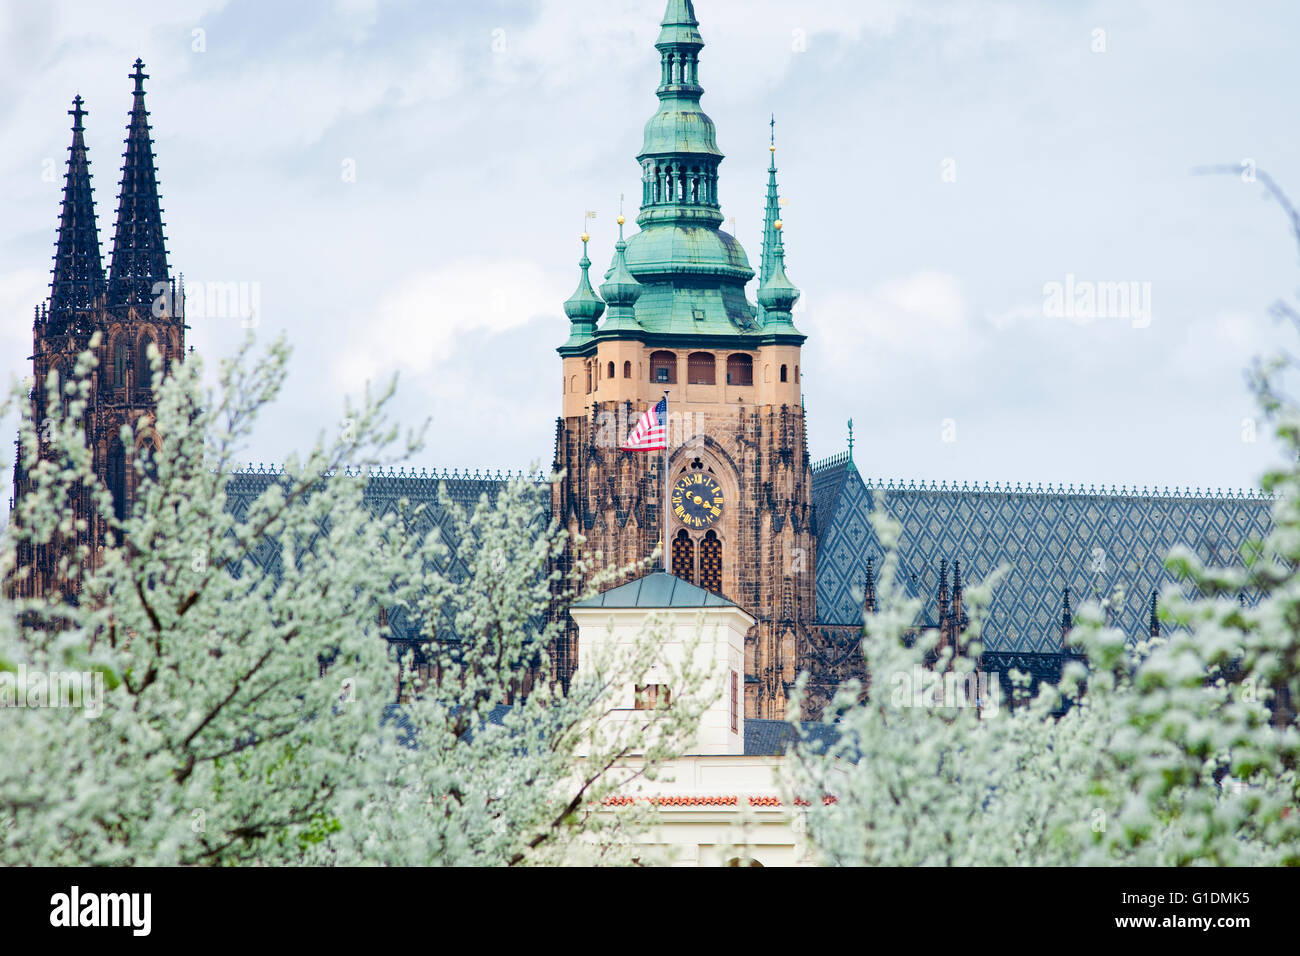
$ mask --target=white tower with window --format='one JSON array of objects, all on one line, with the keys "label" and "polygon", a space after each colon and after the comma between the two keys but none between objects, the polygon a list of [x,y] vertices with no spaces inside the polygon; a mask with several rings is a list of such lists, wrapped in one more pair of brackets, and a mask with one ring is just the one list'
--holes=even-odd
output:
[{"label": "white tower with window", "polygon": [[616,690],[610,720],[631,720],[665,700],[671,708],[676,691],[662,667],[682,664],[692,643],[696,648],[695,666],[705,665],[710,676],[702,692],[713,698],[702,718],[694,753],[701,755],[743,755],[745,738],[744,693],[744,640],[755,619],[728,599],[659,570],[572,606],[569,611],[578,627],[579,669],[609,656],[606,652],[634,646],[650,614],[668,620],[668,641],[663,647],[663,664]]}]

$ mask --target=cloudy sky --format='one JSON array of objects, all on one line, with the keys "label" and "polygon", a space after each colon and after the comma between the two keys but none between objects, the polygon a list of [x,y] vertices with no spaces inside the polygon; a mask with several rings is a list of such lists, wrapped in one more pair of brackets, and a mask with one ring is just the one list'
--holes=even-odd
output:
[{"label": "cloudy sky", "polygon": [[[1265,432],[1248,442],[1254,407],[1242,374],[1251,357],[1292,342],[1267,316],[1269,304],[1297,290],[1297,250],[1282,212],[1249,177],[1192,175],[1198,164],[1251,162],[1300,195],[1300,144],[1293,133],[1300,12],[1284,3],[936,3],[847,0],[696,0],[703,38],[703,104],[719,128],[723,212],[757,263],[770,113],[775,112],[789,274],[805,293],[795,320],[807,335],[804,388],[814,459],[844,450],[846,419],[854,418],[859,469],[869,476],[917,479],[1252,487],[1276,453]],[[568,334],[561,304],[575,286],[584,209],[596,210],[591,255],[602,272],[611,254],[620,194],[639,195],[637,153],[659,75],[654,41],[663,0],[211,2],[40,4],[0,0],[0,336],[5,377],[27,371],[33,306],[47,295],[73,94],[87,98],[88,136],[106,267],[134,58],[145,59],[171,265],[191,283],[240,282],[258,295],[258,336],[286,333],[295,348],[290,380],[246,452],[250,461],[277,461],[338,421],[345,395],[398,373],[398,417],[412,424],[431,418],[430,443],[417,465],[508,468],[549,461],[560,394],[558,346]],[[195,317],[188,341],[212,363],[245,335],[238,316]],[[1122,283],[1130,304],[1089,318],[1079,298],[1103,283]],[[1071,290],[1072,309],[1053,308],[1053,283]]]}]

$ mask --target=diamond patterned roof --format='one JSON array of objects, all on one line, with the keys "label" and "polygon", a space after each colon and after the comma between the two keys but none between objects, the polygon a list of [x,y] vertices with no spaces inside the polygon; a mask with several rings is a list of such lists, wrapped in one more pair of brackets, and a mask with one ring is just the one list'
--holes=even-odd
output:
[{"label": "diamond patterned roof", "polygon": [[[500,488],[515,475],[452,471],[391,470],[371,473],[364,495],[365,503],[376,518],[396,509],[403,498],[412,506],[425,505],[424,509],[411,525],[415,532],[423,534],[436,527],[448,551],[434,563],[434,569],[454,580],[463,580],[467,568],[461,554],[461,543],[448,503],[453,502],[470,511],[484,493],[494,501]],[[227,508],[241,520],[251,505],[272,482],[282,480],[284,473],[274,468],[261,467],[236,473],[227,487]],[[392,640],[414,639],[418,632],[418,622],[409,619],[405,611],[395,608],[387,615]],[[253,555],[252,562],[260,568],[276,574],[279,555],[275,549],[268,548]],[[451,614],[446,614],[436,627],[443,640],[455,642],[456,638]],[[549,495],[544,498],[547,521],[549,517]],[[439,496],[440,485],[444,496]]]},{"label": "diamond patterned roof", "polygon": [[[1005,563],[1010,572],[993,596],[984,643],[989,652],[1048,653],[1060,651],[1061,592],[1069,585],[1074,605],[1123,585],[1127,593],[1114,623],[1134,636],[1146,633],[1149,594],[1174,580],[1162,563],[1172,545],[1187,544],[1204,560],[1224,564],[1240,563],[1238,548],[1247,538],[1264,536],[1271,525],[1271,500],[1259,494],[1139,493],[1135,491],[984,487],[865,482],[848,456],[843,454],[814,466],[813,491],[818,547],[816,590],[820,625],[855,626],[861,622],[862,586],[869,557],[881,564],[882,549],[869,521],[877,490],[888,513],[903,526],[899,542],[900,574],[908,594],[931,601],[937,589],[940,560],[961,560],[964,582],[974,584]],[[420,532],[436,526],[449,550],[438,569],[456,581],[466,573],[453,520],[437,488],[444,486],[446,499],[471,508],[484,493],[493,501],[509,474],[390,471],[371,475],[364,498],[376,517],[396,508],[401,498],[426,506],[416,525]],[[237,473],[229,483],[228,508],[240,516],[280,472],[261,468]],[[388,617],[394,639],[414,633],[417,625],[396,609]],[[279,554],[272,549],[252,556],[255,564],[269,568]],[[452,621],[440,621],[439,633],[454,641]]]},{"label": "diamond patterned roof", "polygon": [[1239,547],[1247,538],[1264,536],[1271,525],[1271,498],[1254,493],[1140,493],[1135,490],[1035,489],[865,482],[846,455],[815,466],[813,484],[819,540],[816,583],[819,624],[855,625],[861,622],[862,588],[869,557],[879,566],[883,551],[870,523],[874,492],[880,491],[885,509],[902,527],[899,543],[900,577],[910,596],[931,600],[937,591],[940,560],[960,560],[965,584],[978,582],[1004,563],[1010,572],[992,596],[984,645],[990,652],[1059,652],[1062,591],[1069,585],[1074,605],[1123,585],[1126,597],[1113,622],[1131,635],[1146,634],[1149,593],[1175,581],[1162,563],[1172,545],[1181,543],[1193,549],[1204,561],[1225,565],[1240,563]]}]

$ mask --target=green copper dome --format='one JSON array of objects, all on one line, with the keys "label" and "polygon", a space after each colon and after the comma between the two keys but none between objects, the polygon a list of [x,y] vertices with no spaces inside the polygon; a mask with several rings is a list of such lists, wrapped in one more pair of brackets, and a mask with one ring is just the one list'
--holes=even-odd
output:
[{"label": "green copper dome", "polygon": [[641,230],[628,241],[627,266],[640,280],[655,276],[688,275],[725,277],[745,283],[755,276],[743,248],[735,237],[718,229],[676,224],[665,224]]}]

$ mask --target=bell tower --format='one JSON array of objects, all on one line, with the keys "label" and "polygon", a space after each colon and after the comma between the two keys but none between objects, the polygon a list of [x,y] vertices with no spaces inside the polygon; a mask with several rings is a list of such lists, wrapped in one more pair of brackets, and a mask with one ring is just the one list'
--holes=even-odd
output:
[{"label": "bell tower", "polygon": [[[671,573],[732,600],[756,620],[745,640],[745,709],[747,716],[784,719],[791,686],[806,657],[815,610],[815,541],[812,525],[811,482],[801,397],[800,353],[805,337],[794,325],[791,311],[800,293],[787,278],[772,142],[758,307],[746,297],[745,286],[755,276],[740,242],[722,229],[718,171],[722,160],[713,122],[701,109],[700,55],[704,45],[690,0],[669,0],[656,47],[662,57],[657,110],[647,123],[639,156],[643,194],[635,233],[624,239],[622,215],[612,262],[597,295],[590,282],[585,232],[578,288],[564,306],[571,323],[569,339],[560,347],[562,415],[557,423],[555,467],[566,475],[553,489],[553,513],[605,565],[622,565],[647,557],[661,544],[668,549]],[[620,446],[642,413],[666,394],[668,403],[668,471],[665,477],[660,453],[621,451]],[[562,677],[579,664],[572,634],[558,653]],[[664,538],[664,479],[670,489]]]},{"label": "bell tower", "polygon": [[[157,450],[160,440],[153,426],[156,404],[148,349],[151,344],[162,354],[163,374],[184,355],[183,295],[169,275],[144,87],[143,61],[136,59],[131,77],[134,85],[110,268],[106,282],[102,264],[83,119],[87,115],[80,95],[73,100],[73,127],[49,303],[37,307],[33,331],[33,413],[39,420],[46,412],[51,371],[61,385],[69,380],[77,360],[99,333],[96,363],[83,422],[97,477],[112,494],[115,518],[126,518],[142,476],[134,466],[146,449]],[[70,598],[80,586],[61,559],[94,564],[109,532],[106,516],[95,514],[88,489],[74,494],[73,507],[79,520],[75,538],[38,545],[20,541],[13,591],[22,597],[61,592]],[[19,448],[15,459],[12,510],[21,511],[22,500],[31,487],[30,469],[37,464]],[[57,452],[41,441],[35,459],[57,461]],[[122,425],[131,425],[133,441],[125,447],[120,436]]]}]

